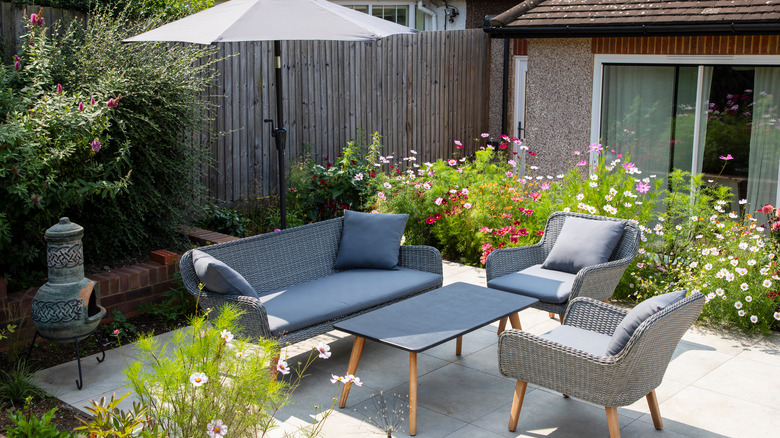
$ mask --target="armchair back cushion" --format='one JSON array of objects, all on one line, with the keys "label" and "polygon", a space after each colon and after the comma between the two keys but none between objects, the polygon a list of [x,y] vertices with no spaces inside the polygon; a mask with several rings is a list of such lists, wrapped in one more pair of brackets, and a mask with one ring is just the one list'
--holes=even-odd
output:
[{"label": "armchair back cushion", "polygon": [[213,292],[232,295],[241,295],[256,298],[259,297],[254,289],[243,276],[227,265],[209,254],[199,250],[193,250],[192,253],[193,266],[196,274],[200,280],[208,290]]},{"label": "armchair back cushion", "polygon": [[606,220],[592,220],[576,217],[567,217],[554,244],[542,266],[545,269],[561,271],[576,274],[584,267],[602,264],[608,261],[623,234],[626,223]]},{"label": "armchair back cushion", "polygon": [[408,214],[377,214],[363,213],[345,210],[344,215],[343,229],[338,252],[334,267],[338,269],[359,268],[382,269],[394,269],[398,264],[401,241],[408,218]]},{"label": "armchair back cushion", "polygon": [[682,290],[656,296],[640,303],[625,316],[621,322],[616,328],[607,349],[607,355],[617,355],[626,345],[636,329],[649,317],[686,296],[686,291]]}]

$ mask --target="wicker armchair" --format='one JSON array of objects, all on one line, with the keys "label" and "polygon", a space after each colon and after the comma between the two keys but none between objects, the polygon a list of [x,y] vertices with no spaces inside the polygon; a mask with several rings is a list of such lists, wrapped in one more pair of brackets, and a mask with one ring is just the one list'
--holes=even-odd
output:
[{"label": "wicker armchair", "polygon": [[628,311],[590,298],[579,298],[572,300],[562,326],[540,337],[520,330],[506,330],[499,338],[498,359],[501,374],[517,380],[509,427],[510,432],[516,429],[526,387],[529,382],[580,399],[605,406],[611,438],[620,437],[616,407],[632,404],[643,396],[647,398],[655,428],[660,430],[663,426],[654,390],[659,386],[676,346],[685,332],[697,319],[705,300],[701,293],[693,293],[650,316],[639,325],[621,350],[613,356],[593,354],[552,340],[551,333],[569,327],[585,330],[595,336],[611,336]]},{"label": "wicker armchair", "polygon": [[[498,249],[489,254],[486,263],[486,274],[489,287],[496,287],[490,282],[504,276],[511,275],[528,268],[543,264],[555,244],[567,217],[577,217],[591,220],[616,221],[626,223],[623,233],[608,262],[583,268],[575,276],[571,275],[573,281],[568,300],[561,303],[545,301],[544,297],[533,296],[541,300],[532,307],[550,312],[550,318],[556,314],[560,315],[561,320],[570,300],[580,296],[593,298],[600,301],[610,299],[622,275],[637,253],[640,239],[640,229],[635,223],[615,218],[566,212],[555,212],[548,218],[542,240],[537,244],[528,246]],[[505,327],[505,321],[502,320],[501,328]],[[507,290],[501,287],[497,288]]]}]

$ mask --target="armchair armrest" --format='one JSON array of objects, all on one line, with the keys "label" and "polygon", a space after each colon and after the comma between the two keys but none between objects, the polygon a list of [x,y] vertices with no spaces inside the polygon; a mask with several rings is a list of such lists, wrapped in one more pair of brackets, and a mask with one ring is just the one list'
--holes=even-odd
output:
[{"label": "armchair armrest", "polygon": [[543,263],[547,256],[547,252],[543,245],[543,241],[533,245],[508,248],[503,248],[495,250],[488,255],[486,262],[486,273],[487,281],[527,268],[534,265]]},{"label": "armchair armrest", "polygon": [[629,311],[591,298],[582,297],[571,300],[562,323],[568,325],[591,331],[593,331],[612,336],[615,330],[628,312]]},{"label": "armchair armrest", "polygon": [[398,265],[408,268],[432,273],[442,275],[443,271],[441,254],[438,249],[430,246],[416,245],[402,245],[400,248]]},{"label": "armchair armrest", "polygon": [[251,297],[235,295],[228,295],[208,292],[203,290],[198,297],[199,305],[203,310],[208,310],[210,319],[217,317],[223,305],[228,304],[232,304],[238,308],[242,313],[238,321],[237,326],[241,334],[252,339],[263,338],[269,339],[273,337],[269,324],[266,311],[262,303],[258,299]]},{"label": "armchair armrest", "polygon": [[578,272],[572,287],[571,299],[578,297],[589,297],[601,301],[608,299],[611,297],[626,269],[633,259],[633,257],[606,262],[598,265],[589,266],[584,268]]}]

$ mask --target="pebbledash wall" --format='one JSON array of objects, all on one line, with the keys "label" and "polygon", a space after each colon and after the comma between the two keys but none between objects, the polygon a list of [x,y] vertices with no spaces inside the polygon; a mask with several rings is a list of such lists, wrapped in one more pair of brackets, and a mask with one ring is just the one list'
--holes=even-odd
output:
[{"label": "pebbledash wall", "polygon": [[[753,36],[688,36],[654,37],[572,38],[545,38],[521,40],[513,40],[513,52],[515,56],[528,55],[528,65],[526,95],[526,143],[539,154],[536,162],[542,173],[555,174],[569,170],[574,162],[573,151],[584,149],[590,143],[591,115],[593,94],[594,55],[604,54],[686,55],[780,55],[780,35],[758,35]],[[491,93],[491,102],[500,102],[500,96]],[[500,69],[501,64],[493,58],[492,69]],[[491,128],[495,125],[495,119],[491,119]],[[510,100],[515,93],[510,90]],[[510,88],[515,81],[509,80]],[[512,120],[511,111],[507,116]]]}]

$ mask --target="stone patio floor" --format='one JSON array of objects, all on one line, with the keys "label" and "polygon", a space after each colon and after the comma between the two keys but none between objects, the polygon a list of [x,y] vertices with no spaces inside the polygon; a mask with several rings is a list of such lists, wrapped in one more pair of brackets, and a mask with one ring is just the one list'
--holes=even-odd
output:
[{"label": "stone patio floor", "polygon": [[[656,390],[664,423],[663,431],[654,430],[645,399],[618,409],[622,437],[762,437],[777,436],[780,424],[780,335],[750,337],[693,327],[683,337],[667,370],[662,384]],[[501,376],[497,368],[497,322],[464,336],[462,356],[456,356],[454,340],[418,355],[418,437],[480,438],[511,437],[608,437],[604,408],[531,385],[528,387],[517,431],[509,433],[507,426],[515,382]],[[367,341],[356,375],[364,382],[362,387],[353,386],[346,409],[337,409],[325,423],[322,436],[332,438],[384,436],[382,432],[364,420],[374,410],[371,398],[381,391],[387,396],[408,397],[408,352]],[[317,360],[293,395],[294,404],[284,408],[276,417],[282,424],[270,435],[276,437],[312,420],[313,405],[330,406],[332,398],[338,396],[338,387],[330,383],[330,375],[346,373],[353,337],[334,330],[325,335],[288,347],[286,351],[290,365],[303,360],[321,340],[331,345],[332,357],[327,360]],[[35,379],[43,388],[76,408],[83,409],[91,399],[128,392],[124,375],[125,359],[119,350],[110,350],[103,363],[98,364],[94,356],[83,358],[84,388],[76,390],[77,367],[75,361],[37,372]],[[485,286],[484,269],[444,262],[444,284],[461,281]],[[541,334],[559,325],[558,320],[550,320],[546,312],[528,308],[519,314],[525,331]],[[132,346],[123,348],[127,360],[135,358]],[[393,436],[408,436],[407,423]]]}]

